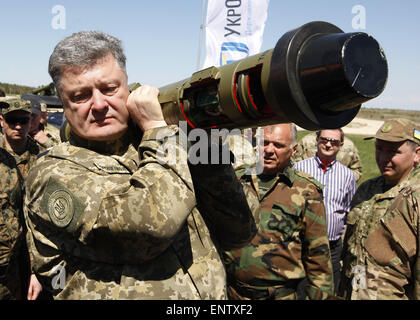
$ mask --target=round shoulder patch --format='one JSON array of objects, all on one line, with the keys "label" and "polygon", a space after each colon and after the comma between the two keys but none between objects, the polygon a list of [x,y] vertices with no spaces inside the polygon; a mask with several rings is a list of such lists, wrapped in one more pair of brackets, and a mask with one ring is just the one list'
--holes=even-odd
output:
[{"label": "round shoulder patch", "polygon": [[48,202],[48,212],[50,217],[54,224],[60,227],[66,227],[71,221],[73,217],[74,213],[74,209],[72,196],[68,191],[64,190],[55,190],[50,196]]}]

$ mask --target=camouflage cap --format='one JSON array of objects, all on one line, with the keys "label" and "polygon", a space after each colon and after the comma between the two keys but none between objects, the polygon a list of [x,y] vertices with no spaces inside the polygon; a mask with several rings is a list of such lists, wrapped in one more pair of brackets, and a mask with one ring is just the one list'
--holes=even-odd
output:
[{"label": "camouflage cap", "polygon": [[15,111],[21,110],[26,112],[31,113],[31,105],[30,101],[17,98],[13,98],[13,99],[4,100],[0,100],[0,102],[1,114],[4,115],[10,112]]},{"label": "camouflage cap", "polygon": [[407,119],[401,118],[393,118],[385,121],[376,133],[374,137],[369,137],[365,138],[366,140],[375,138],[386,141],[395,142],[399,142],[403,141],[408,140],[412,141],[420,145],[420,126],[413,122]]}]

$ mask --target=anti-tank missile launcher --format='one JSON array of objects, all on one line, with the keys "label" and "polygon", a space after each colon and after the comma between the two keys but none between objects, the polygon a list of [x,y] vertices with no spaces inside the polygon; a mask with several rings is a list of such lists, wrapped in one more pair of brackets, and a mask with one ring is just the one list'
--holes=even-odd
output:
[{"label": "anti-tank missile launcher", "polygon": [[334,25],[324,22],[311,22],[288,32],[281,37],[273,49],[218,67],[212,67],[196,72],[189,78],[160,88],[159,100],[162,106],[165,119],[168,124],[177,124],[181,121],[187,121],[191,128],[241,128],[261,126],[277,123],[293,122],[307,130],[316,130],[322,128],[338,128],[346,125],[356,116],[362,103],[376,97],[383,92],[387,80],[388,70],[386,58],[378,42],[372,37],[363,32],[345,33]]}]

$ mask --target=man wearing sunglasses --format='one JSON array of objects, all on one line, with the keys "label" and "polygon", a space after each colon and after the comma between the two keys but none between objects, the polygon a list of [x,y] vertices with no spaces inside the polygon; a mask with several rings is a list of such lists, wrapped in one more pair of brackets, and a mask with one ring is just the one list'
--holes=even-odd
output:
[{"label": "man wearing sunglasses", "polygon": [[[338,161],[353,171],[356,181],[359,181],[362,176],[362,165],[358,149],[351,139],[345,136],[340,150],[337,154],[336,160]],[[292,161],[296,162],[313,157],[317,151],[316,132],[311,132],[300,139],[298,143],[296,152],[292,159]]]},{"label": "man wearing sunglasses", "polygon": [[24,179],[26,179],[29,169],[36,160],[39,150],[35,143],[27,139],[30,126],[31,106],[29,101],[18,99],[0,100],[1,113],[0,120],[4,135],[0,140],[1,161],[0,174],[1,178],[0,187],[1,200],[0,233],[0,272],[0,299],[24,299],[24,293],[28,292],[28,299],[36,299],[41,288],[34,274],[30,276],[29,255],[25,240],[25,230],[22,212]]},{"label": "man wearing sunglasses", "polygon": [[324,203],[326,210],[328,235],[331,254],[331,259],[333,267],[335,292],[337,292],[340,280],[342,243],[341,237],[345,229],[346,216],[350,209],[350,205],[357,188],[357,184],[352,171],[335,159],[343,144],[344,136],[342,129],[317,130],[316,137],[317,152],[314,157],[298,162],[293,166],[299,170],[308,173],[323,185]]},{"label": "man wearing sunglasses", "polygon": [[3,138],[0,142],[0,147],[8,151],[15,159],[24,180],[28,173],[29,169],[35,161],[40,150],[35,143],[29,140],[28,137],[30,127],[31,107],[30,102],[22,99],[11,99],[0,102],[1,108],[0,123],[3,128]]}]

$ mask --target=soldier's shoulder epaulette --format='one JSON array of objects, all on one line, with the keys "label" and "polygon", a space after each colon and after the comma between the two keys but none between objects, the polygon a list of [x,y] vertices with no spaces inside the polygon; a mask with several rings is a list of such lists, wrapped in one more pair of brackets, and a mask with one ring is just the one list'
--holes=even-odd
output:
[{"label": "soldier's shoulder epaulette", "polygon": [[420,191],[420,184],[416,185],[410,186],[408,186],[404,188],[400,191],[400,195],[406,198],[410,196],[415,193]]},{"label": "soldier's shoulder epaulette", "polygon": [[308,173],[297,170],[295,170],[295,174],[299,177],[302,178],[307,181],[315,185],[319,190],[323,190],[324,186],[313,177],[310,175]]}]

